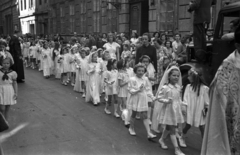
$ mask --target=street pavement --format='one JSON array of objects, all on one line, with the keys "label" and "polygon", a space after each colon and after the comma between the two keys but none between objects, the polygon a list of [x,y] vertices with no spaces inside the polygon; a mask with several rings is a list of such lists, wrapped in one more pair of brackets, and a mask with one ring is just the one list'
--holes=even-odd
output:
[{"label": "street pavement", "polygon": [[[162,150],[158,143],[158,138],[153,141],[148,141],[146,132],[144,127],[142,121],[138,120],[135,123],[136,137],[130,136],[122,121],[110,115],[106,115],[104,112],[104,105],[102,102],[99,106],[95,107],[90,103],[86,103],[79,93],[73,91],[73,86],[64,86],[60,84],[60,81],[53,78],[49,79],[43,78],[42,73],[31,69],[25,69],[26,82],[19,84],[18,102],[17,105],[12,106],[9,115],[9,119],[10,129],[11,129],[22,123],[28,122],[29,125],[11,137],[5,142],[2,145],[6,155],[156,155],[173,155],[174,153],[173,147],[169,138],[167,138],[166,143],[170,148],[167,150]],[[200,131],[196,128],[192,128],[187,135],[186,142],[189,148],[182,148],[182,151],[188,155],[199,155],[201,148],[201,141]]]}]

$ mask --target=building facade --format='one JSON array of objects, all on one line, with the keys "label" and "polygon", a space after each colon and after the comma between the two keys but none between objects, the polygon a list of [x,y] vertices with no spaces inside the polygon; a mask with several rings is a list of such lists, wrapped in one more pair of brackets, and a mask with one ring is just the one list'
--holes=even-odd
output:
[{"label": "building facade", "polygon": [[15,30],[19,31],[20,29],[20,24],[18,19],[19,13],[18,4],[18,0],[0,0],[0,34],[3,35],[12,35]]},{"label": "building facade", "polygon": [[19,0],[19,4],[20,14],[19,18],[21,25],[22,30],[22,34],[26,34],[29,33],[37,35],[47,35],[49,30],[49,24],[48,17],[49,5],[48,0]]},{"label": "building facade", "polygon": [[[182,33],[187,33],[192,32],[192,20],[193,15],[187,12],[189,3],[189,0],[51,0],[49,6],[49,31],[51,34],[58,33],[65,35],[70,35],[77,31],[78,34],[101,33],[106,33],[110,31],[115,32],[123,32],[129,34],[133,31],[137,32],[139,34],[146,32],[163,32],[168,31],[169,34],[173,34],[177,32]],[[212,7],[212,21],[209,28],[213,28],[216,21],[218,12],[225,4],[227,2],[238,1],[236,0],[217,0],[217,5]]]},{"label": "building facade", "polygon": [[[56,34],[57,33],[64,35],[72,35],[74,31],[80,34],[86,34],[93,33],[95,34],[106,33],[110,31],[115,32],[123,32],[130,35],[133,30],[139,34],[146,32],[161,32],[168,31],[170,35],[177,32],[182,33],[188,33],[192,31],[192,14],[187,12],[189,0],[0,0],[0,34],[12,34],[14,30],[21,30],[22,34],[30,33],[38,35]],[[217,19],[218,11],[228,2],[233,2],[239,0],[217,0],[217,5],[212,7],[212,20],[210,28],[214,28],[215,23]]]}]

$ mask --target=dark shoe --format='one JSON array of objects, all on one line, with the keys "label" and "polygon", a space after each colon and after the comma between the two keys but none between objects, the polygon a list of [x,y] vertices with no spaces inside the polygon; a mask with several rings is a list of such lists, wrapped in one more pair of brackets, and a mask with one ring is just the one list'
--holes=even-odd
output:
[{"label": "dark shoe", "polygon": [[26,81],[22,80],[17,80],[17,83],[24,83]]}]

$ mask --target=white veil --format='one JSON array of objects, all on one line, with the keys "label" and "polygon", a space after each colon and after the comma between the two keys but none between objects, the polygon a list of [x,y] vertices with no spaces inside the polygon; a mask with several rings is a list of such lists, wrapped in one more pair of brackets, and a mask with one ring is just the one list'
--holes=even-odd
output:
[{"label": "white veil", "polygon": [[[164,85],[169,83],[169,78],[168,76],[170,71],[174,69],[178,70],[180,74],[178,83],[177,83],[181,88],[182,84],[182,80],[181,73],[178,67],[176,66],[171,66],[171,67],[169,66],[164,73],[164,74],[159,85],[159,86],[158,90],[156,94],[156,98],[157,98],[161,90]],[[159,124],[159,120],[158,122],[159,115],[161,111],[163,104],[159,102],[156,99],[154,106],[152,118],[152,127],[151,125],[152,130],[157,131],[155,132],[159,132],[158,130]]]},{"label": "white veil", "polygon": [[156,94],[157,97],[161,89],[164,85],[169,83],[169,77],[168,76],[170,71],[174,69],[178,70],[180,74],[178,83],[177,83],[181,88],[182,84],[182,78],[181,73],[179,67],[175,66],[170,66],[172,67],[168,67],[164,73],[164,74],[159,85],[158,90]]}]

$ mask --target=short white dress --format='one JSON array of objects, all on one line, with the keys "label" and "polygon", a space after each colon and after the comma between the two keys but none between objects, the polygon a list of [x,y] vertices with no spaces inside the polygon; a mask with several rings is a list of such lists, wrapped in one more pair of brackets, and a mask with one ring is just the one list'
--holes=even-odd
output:
[{"label": "short white dress", "polygon": [[[150,85],[149,87],[147,80],[149,80],[145,77],[139,78],[137,76],[133,76],[135,77],[130,78],[130,80],[128,84],[128,89],[130,94],[129,98],[127,102],[127,109],[139,112],[143,112],[148,111],[148,97],[151,97],[153,99],[154,97],[150,90]],[[143,91],[138,92],[141,86],[142,84],[144,88]]]},{"label": "short white dress", "polygon": [[28,57],[29,53],[30,43],[28,42],[24,42],[23,45],[23,57],[26,58]]},{"label": "short white dress", "polygon": [[[128,84],[124,85],[126,86],[121,87],[119,86],[118,98],[119,97],[128,97],[129,92],[128,91]],[[127,71],[120,71],[118,74],[118,80],[122,80],[125,84],[125,82],[129,82],[129,73],[128,75]]]},{"label": "short white dress", "polygon": [[85,58],[83,58],[79,59],[80,63],[79,62],[80,67],[79,76],[79,81],[84,81],[85,83],[88,79],[89,78],[87,74],[88,68],[88,60],[86,56]]},{"label": "short white dress", "polygon": [[[163,86],[158,95],[158,96],[155,97],[158,98],[160,103],[163,104],[158,119],[160,124],[167,125],[171,125],[176,126],[180,123],[184,123],[184,119],[181,108],[182,103],[181,94],[181,87],[177,85],[174,86],[170,84],[167,84]],[[170,98],[171,98],[173,99],[173,103],[171,104],[166,103],[166,101]]]},{"label": "short white dress", "polygon": [[4,73],[1,69],[0,72],[0,105],[12,105],[16,104],[16,103],[13,97],[14,97],[14,93],[13,84],[12,86],[13,82],[13,81],[17,79],[17,73],[15,71],[11,71],[7,73],[8,79],[9,80],[3,80],[2,78],[4,74]]},{"label": "short white dress", "polygon": [[61,55],[62,59],[60,63],[60,72],[62,73],[66,73],[70,72],[70,62],[69,64],[70,60],[70,56],[68,52],[67,54]]},{"label": "short white dress", "polygon": [[76,72],[76,68],[75,61],[76,61],[75,56],[74,54],[69,54],[69,58],[70,68],[70,72]]},{"label": "short white dress", "polygon": [[106,94],[109,95],[117,95],[118,93],[118,71],[116,70],[112,70],[110,71],[106,71],[105,78],[110,83],[114,81],[116,81],[111,85],[106,84]]},{"label": "short white dress", "polygon": [[207,86],[203,85],[200,87],[199,97],[197,93],[198,92],[194,92],[191,85],[190,84],[186,87],[184,95],[184,102],[187,106],[187,116],[186,120],[187,124],[190,124],[191,126],[198,127],[202,125],[205,125],[205,121],[206,117],[205,116],[204,117],[202,112],[204,108],[204,107],[209,105],[209,94],[208,96],[209,89]]}]

